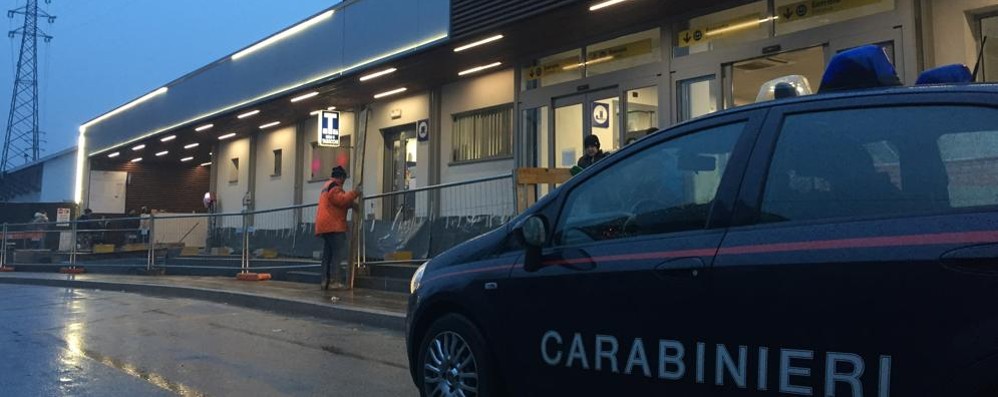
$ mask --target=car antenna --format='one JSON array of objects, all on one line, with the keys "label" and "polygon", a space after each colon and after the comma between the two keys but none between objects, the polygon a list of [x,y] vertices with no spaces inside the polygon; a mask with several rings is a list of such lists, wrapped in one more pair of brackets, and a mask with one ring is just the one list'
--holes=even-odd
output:
[{"label": "car antenna", "polygon": [[977,79],[978,73],[982,65],[985,47],[989,36],[984,36],[982,40],[981,46],[978,54],[978,58],[975,64],[975,67],[972,74],[973,77],[971,81],[976,83]]}]

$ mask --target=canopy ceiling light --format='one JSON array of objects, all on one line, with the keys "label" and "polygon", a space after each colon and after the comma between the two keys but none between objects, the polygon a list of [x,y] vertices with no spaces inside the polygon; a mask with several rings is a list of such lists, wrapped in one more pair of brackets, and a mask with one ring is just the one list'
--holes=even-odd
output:
[{"label": "canopy ceiling light", "polygon": [[453,52],[459,52],[475,47],[496,41],[505,37],[501,34],[496,34],[498,35],[493,36],[474,42],[455,48]]}]

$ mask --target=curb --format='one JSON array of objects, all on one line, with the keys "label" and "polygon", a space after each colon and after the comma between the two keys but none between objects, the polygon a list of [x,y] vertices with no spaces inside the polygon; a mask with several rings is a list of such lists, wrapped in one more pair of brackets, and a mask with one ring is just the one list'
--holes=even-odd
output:
[{"label": "curb", "polygon": [[29,285],[128,292],[151,296],[193,299],[225,304],[289,315],[306,316],[360,324],[385,329],[404,332],[405,328],[404,324],[405,318],[403,314],[373,309],[325,305],[307,301],[245,293],[213,290],[190,287],[184,287],[150,284],[134,284],[79,280],[70,280],[18,277],[0,277],[0,284]]}]

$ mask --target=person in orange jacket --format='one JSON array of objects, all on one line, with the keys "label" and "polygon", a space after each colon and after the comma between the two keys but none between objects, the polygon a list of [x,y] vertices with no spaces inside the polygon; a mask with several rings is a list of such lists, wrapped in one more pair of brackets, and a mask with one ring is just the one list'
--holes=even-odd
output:
[{"label": "person in orange jacket", "polygon": [[343,288],[343,281],[340,275],[340,265],[346,257],[347,251],[347,212],[353,203],[362,193],[359,185],[351,192],[344,191],[343,186],[348,173],[341,165],[332,169],[331,178],[324,186],[320,194],[315,224],[315,234],[323,239],[323,252],[322,259],[323,273],[321,289]]}]

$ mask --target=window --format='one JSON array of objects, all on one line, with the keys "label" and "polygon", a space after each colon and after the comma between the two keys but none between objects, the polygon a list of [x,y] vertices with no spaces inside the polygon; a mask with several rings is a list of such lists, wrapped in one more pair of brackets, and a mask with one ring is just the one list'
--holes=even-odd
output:
[{"label": "window", "polygon": [[632,155],[595,175],[570,192],[556,232],[555,244],[572,245],[634,236],[702,229],[706,227],[711,207],[729,159],[738,139],[745,127],[745,123],[736,123],[701,131],[665,142]]},{"label": "window", "polygon": [[990,82],[998,82],[998,15],[987,17],[980,19],[981,33],[981,38],[988,37],[988,41],[985,45],[982,62],[981,81]]},{"label": "window", "polygon": [[504,105],[503,106],[454,115],[452,132],[453,140],[453,162],[462,162],[512,157],[512,105]]},{"label": "window", "polygon": [[351,137],[347,135],[340,138],[341,147],[326,147],[318,146],[317,142],[311,142],[311,154],[309,168],[309,181],[323,181],[329,178],[332,169],[337,166],[341,166],[349,172],[350,168],[350,149]]},{"label": "window", "polygon": [[239,158],[233,158],[230,161],[229,174],[228,183],[238,183],[239,175]]},{"label": "window", "polygon": [[280,176],[282,172],[282,149],[274,149],[273,152],[273,171],[271,176],[276,177]]},{"label": "window", "polygon": [[964,106],[909,106],[830,111],[791,115],[786,118],[770,168],[762,205],[762,222],[810,220],[829,218],[875,216],[947,211],[960,208],[998,205],[998,128],[993,121],[998,119],[998,109]]},{"label": "window", "polygon": [[625,143],[630,144],[631,142],[658,130],[658,119],[659,115],[658,100],[658,86],[652,86],[628,91],[626,95],[627,105],[627,111]]}]

